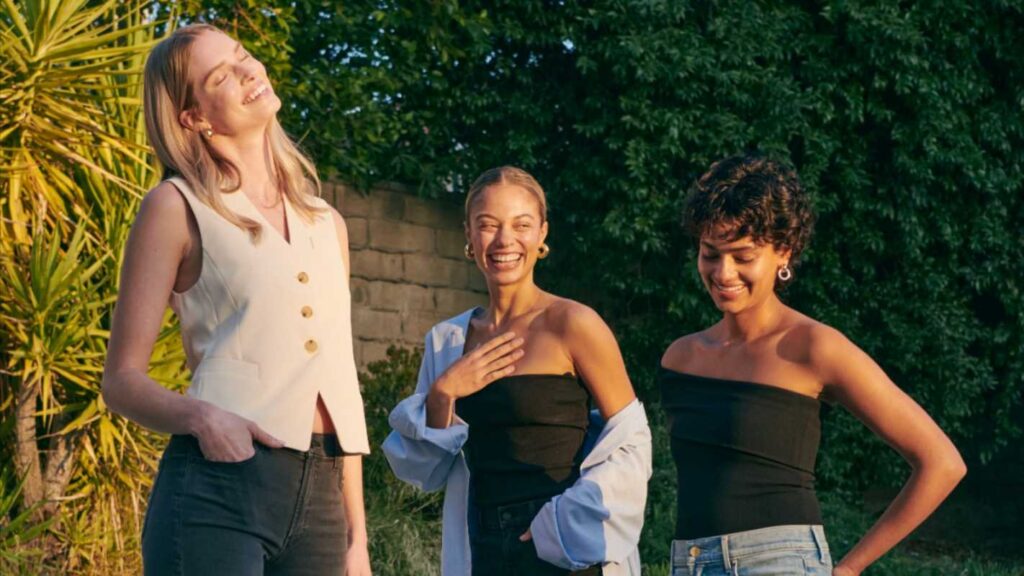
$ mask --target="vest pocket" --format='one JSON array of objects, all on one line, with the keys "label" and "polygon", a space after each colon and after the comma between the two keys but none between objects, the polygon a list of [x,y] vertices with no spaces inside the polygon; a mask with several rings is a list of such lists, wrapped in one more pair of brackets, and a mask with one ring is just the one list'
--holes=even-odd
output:
[{"label": "vest pocket", "polygon": [[262,394],[258,364],[231,358],[215,357],[202,360],[193,375],[189,395],[208,402],[221,408],[244,416],[251,417],[248,407],[259,404],[259,398]]}]

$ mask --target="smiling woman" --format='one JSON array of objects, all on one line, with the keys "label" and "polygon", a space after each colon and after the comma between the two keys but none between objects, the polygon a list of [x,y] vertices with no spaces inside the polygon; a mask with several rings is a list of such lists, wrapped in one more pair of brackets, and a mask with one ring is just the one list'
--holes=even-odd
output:
[{"label": "smiling woman", "polygon": [[[651,445],[645,413],[635,396],[614,337],[599,315],[585,305],[542,291],[533,281],[534,266],[549,253],[546,198],[540,184],[523,170],[508,166],[485,171],[472,185],[466,198],[466,257],[474,260],[487,282],[490,300],[488,308],[475,308],[435,326],[426,336],[426,351],[416,392],[398,405],[390,417],[393,430],[383,447],[396,476],[425,489],[446,488],[442,545],[443,575],[612,575],[640,574],[638,544],[651,465]],[[587,414],[592,400],[600,416]],[[598,438],[592,448],[585,438]]]},{"label": "smiling woman", "polygon": [[193,25],[179,30],[155,47],[150,57],[145,76],[145,106],[147,114],[147,135],[165,171],[164,178],[176,175],[187,181],[198,198],[227,221],[248,231],[257,240],[264,230],[259,220],[229,209],[225,203],[225,193],[243,190],[241,150],[268,150],[270,157],[271,175],[250,174],[244,190],[261,209],[265,219],[280,228],[284,227],[282,211],[276,208],[281,197],[286,198],[296,212],[308,220],[321,210],[314,205],[320,186],[315,167],[298,149],[281,127],[276,115],[282,105],[262,64],[248,53],[240,43],[210,25]]},{"label": "smiling woman", "polygon": [[[948,438],[913,400],[892,383],[877,364],[839,332],[785,305],[775,292],[793,278],[792,269],[808,241],[815,218],[794,170],[764,157],[753,155],[729,157],[713,165],[693,186],[683,211],[685,227],[699,245],[698,272],[722,319],[705,330],[678,338],[664,354],[659,374],[663,403],[668,415],[672,454],[677,466],[677,525],[672,547],[672,576],[719,575],[742,573],[857,575],[921,523],[951,491],[965,472],[963,461]],[[880,519],[834,569],[813,484],[820,432],[820,399],[837,402],[848,409],[905,457],[914,470],[904,489]]]},{"label": "smiling woman", "polygon": [[[128,240],[102,387],[108,407],[152,429],[173,435],[163,456],[147,510],[142,543],[145,574],[283,574],[306,573],[364,576],[370,573],[362,492],[362,455],[369,451],[352,347],[347,232],[341,216],[318,197],[319,182],[314,168],[283,132],[275,114],[282,107],[263,66],[236,41],[212,26],[196,25],[180,29],[154,47],[146,65],[144,85],[146,132],[163,167],[165,180],[145,196]],[[185,397],[164,389],[147,376],[151,352],[168,302],[179,318],[192,381]]]}]

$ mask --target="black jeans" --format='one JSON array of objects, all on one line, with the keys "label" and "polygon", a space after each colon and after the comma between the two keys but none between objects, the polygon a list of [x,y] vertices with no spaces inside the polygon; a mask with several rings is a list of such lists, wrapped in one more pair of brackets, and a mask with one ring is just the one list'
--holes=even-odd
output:
[{"label": "black jeans", "polygon": [[599,576],[603,573],[599,564],[579,571],[570,571],[553,565],[538,558],[533,541],[520,542],[519,536],[525,532],[536,515],[548,500],[544,498],[489,508],[477,508],[470,522],[470,539],[473,576]]},{"label": "black jeans", "polygon": [[142,540],[144,571],[147,576],[169,576],[344,575],[348,528],[342,500],[342,453],[335,435],[315,435],[308,453],[287,449],[273,449],[257,444],[255,456],[238,464],[205,461],[196,439],[190,436],[173,436],[162,457],[146,515]]}]

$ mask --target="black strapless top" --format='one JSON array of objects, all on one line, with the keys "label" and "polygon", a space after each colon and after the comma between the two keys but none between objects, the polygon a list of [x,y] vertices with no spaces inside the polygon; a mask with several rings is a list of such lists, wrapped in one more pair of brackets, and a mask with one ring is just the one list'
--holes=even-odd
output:
[{"label": "black strapless top", "polygon": [[540,498],[548,498],[561,493],[578,479],[582,448],[589,420],[589,393],[579,380],[570,375],[537,375],[523,374],[499,379],[479,391],[456,402],[455,411],[469,426],[469,437],[463,449],[471,475],[471,494],[476,505],[490,507]]},{"label": "black strapless top", "polygon": [[676,465],[678,478],[676,539],[693,539],[773,526],[799,524],[821,524],[821,512],[814,488],[814,469],[821,433],[819,400],[774,386],[685,374],[661,367],[658,374],[663,406],[668,415],[672,455]]}]

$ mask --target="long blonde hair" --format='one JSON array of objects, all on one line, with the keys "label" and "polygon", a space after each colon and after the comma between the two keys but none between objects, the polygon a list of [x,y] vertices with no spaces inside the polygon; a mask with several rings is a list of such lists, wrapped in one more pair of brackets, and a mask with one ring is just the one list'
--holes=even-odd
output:
[{"label": "long blonde hair", "polygon": [[[147,59],[144,76],[144,113],[147,136],[163,169],[163,177],[182,176],[200,200],[233,224],[249,232],[254,243],[260,239],[263,228],[259,222],[231,211],[221,197],[221,192],[235,193],[242,187],[242,174],[232,162],[216,153],[198,132],[184,128],[179,121],[181,112],[194,109],[197,104],[189,78],[189,62],[191,46],[198,35],[205,32],[223,32],[213,25],[195,24],[178,29],[155,46]],[[312,222],[323,209],[314,205],[312,196],[320,196],[320,181],[314,165],[287,135],[275,116],[266,133],[272,170],[278,187],[305,220]]]}]

